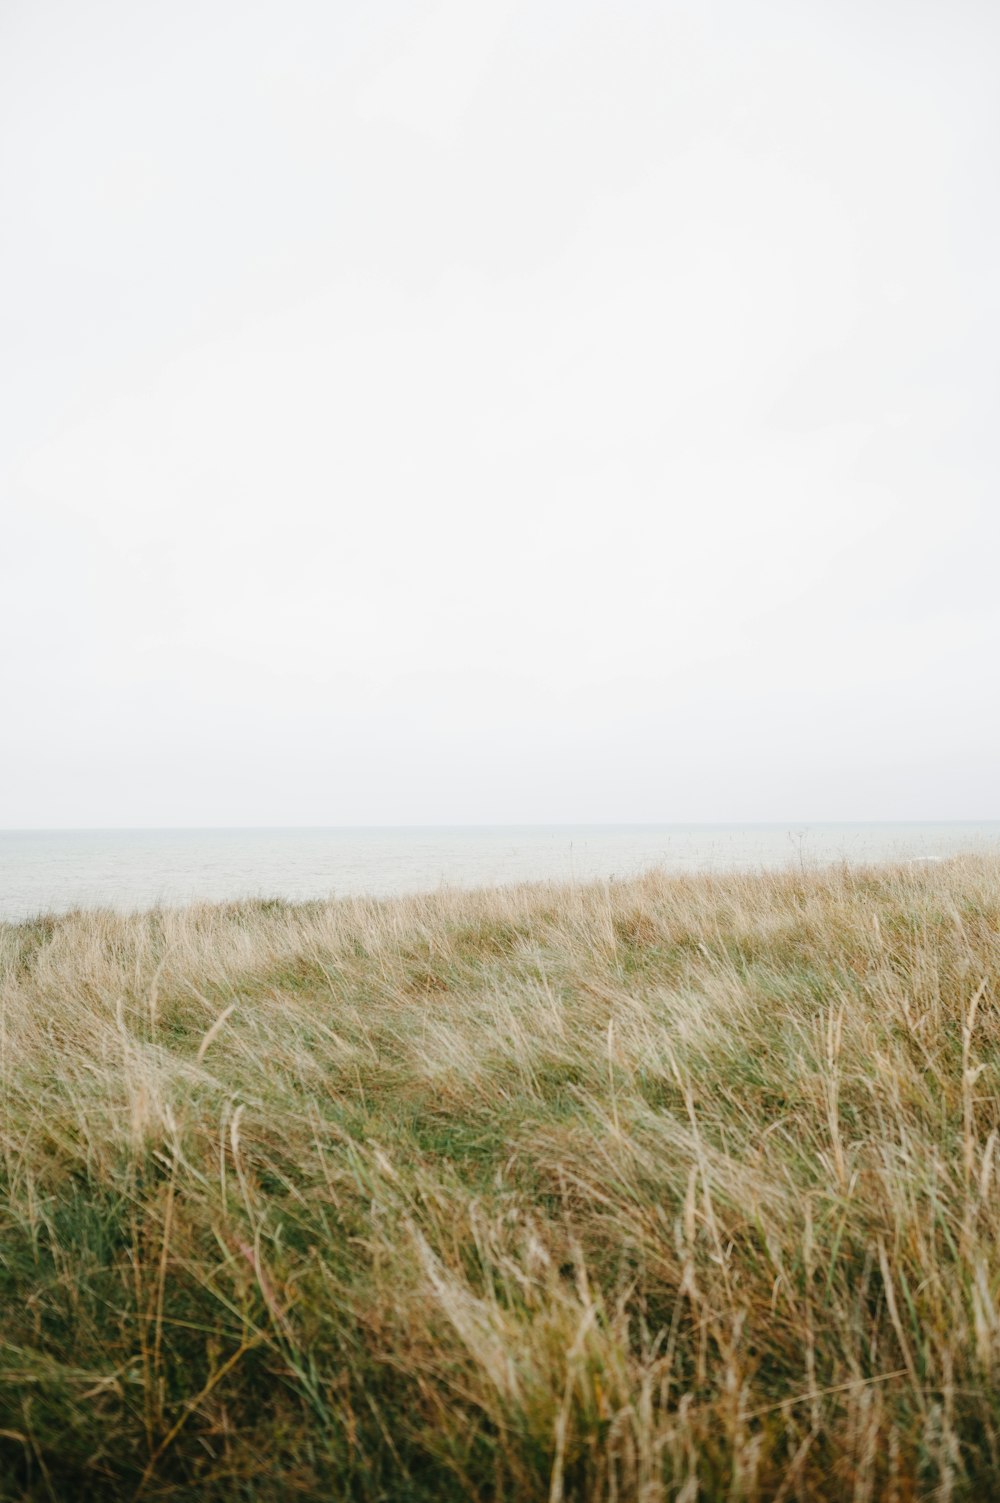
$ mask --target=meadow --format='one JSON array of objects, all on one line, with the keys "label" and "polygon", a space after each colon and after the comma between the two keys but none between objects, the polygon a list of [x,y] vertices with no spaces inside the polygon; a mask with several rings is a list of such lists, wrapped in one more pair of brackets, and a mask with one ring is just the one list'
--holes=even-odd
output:
[{"label": "meadow", "polygon": [[0,1500],[357,1500],[362,1503],[762,1500],[955,1500],[1000,1497],[1000,1192],[1000,861],[979,857],[923,865],[527,886],[379,901],[208,905],[130,915],[85,911],[0,928]]}]

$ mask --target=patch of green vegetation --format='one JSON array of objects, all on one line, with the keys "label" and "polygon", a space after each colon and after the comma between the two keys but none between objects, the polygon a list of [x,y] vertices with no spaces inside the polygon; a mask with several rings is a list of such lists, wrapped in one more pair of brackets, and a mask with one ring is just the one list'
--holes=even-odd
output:
[{"label": "patch of green vegetation", "polygon": [[273,900],[124,917],[78,914],[2,930],[4,1046],[0,1078],[0,1499],[395,1500],[703,1499],[982,1498],[1000,1494],[997,1150],[1000,1076],[999,869],[987,860],[931,868],[639,882],[447,895],[396,904],[288,905]]}]

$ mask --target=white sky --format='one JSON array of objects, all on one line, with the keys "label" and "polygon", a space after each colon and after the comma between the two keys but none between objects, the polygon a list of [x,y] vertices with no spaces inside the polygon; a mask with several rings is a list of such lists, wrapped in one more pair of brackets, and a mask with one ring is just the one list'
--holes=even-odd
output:
[{"label": "white sky", "polygon": [[986,0],[662,0],[336,0],[5,0],[0,12],[0,622],[5,710],[0,752],[0,826],[968,818],[1000,817],[998,416],[1000,405],[1000,8]]}]

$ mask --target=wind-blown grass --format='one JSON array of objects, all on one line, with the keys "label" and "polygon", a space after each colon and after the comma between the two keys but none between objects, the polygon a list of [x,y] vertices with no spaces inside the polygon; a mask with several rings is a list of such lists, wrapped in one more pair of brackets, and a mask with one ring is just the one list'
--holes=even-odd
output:
[{"label": "wind-blown grass", "polygon": [[1000,1210],[995,1161],[1000,1112],[1000,862],[974,858],[935,866],[525,887],[382,902],[203,906],[123,917],[99,911],[0,927],[0,1499],[73,1499],[642,1500],[980,1499],[1000,1496]]}]

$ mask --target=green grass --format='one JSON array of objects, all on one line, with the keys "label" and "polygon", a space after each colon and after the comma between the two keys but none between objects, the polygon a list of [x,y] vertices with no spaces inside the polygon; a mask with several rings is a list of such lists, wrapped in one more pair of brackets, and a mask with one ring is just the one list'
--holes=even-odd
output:
[{"label": "green grass", "polygon": [[529,887],[383,902],[226,904],[130,916],[84,912],[0,929],[0,1500],[462,1500],[783,1500],[982,1499],[1000,1495],[1000,1212],[995,1163],[1000,1111],[1000,862],[967,858],[937,866]]}]

